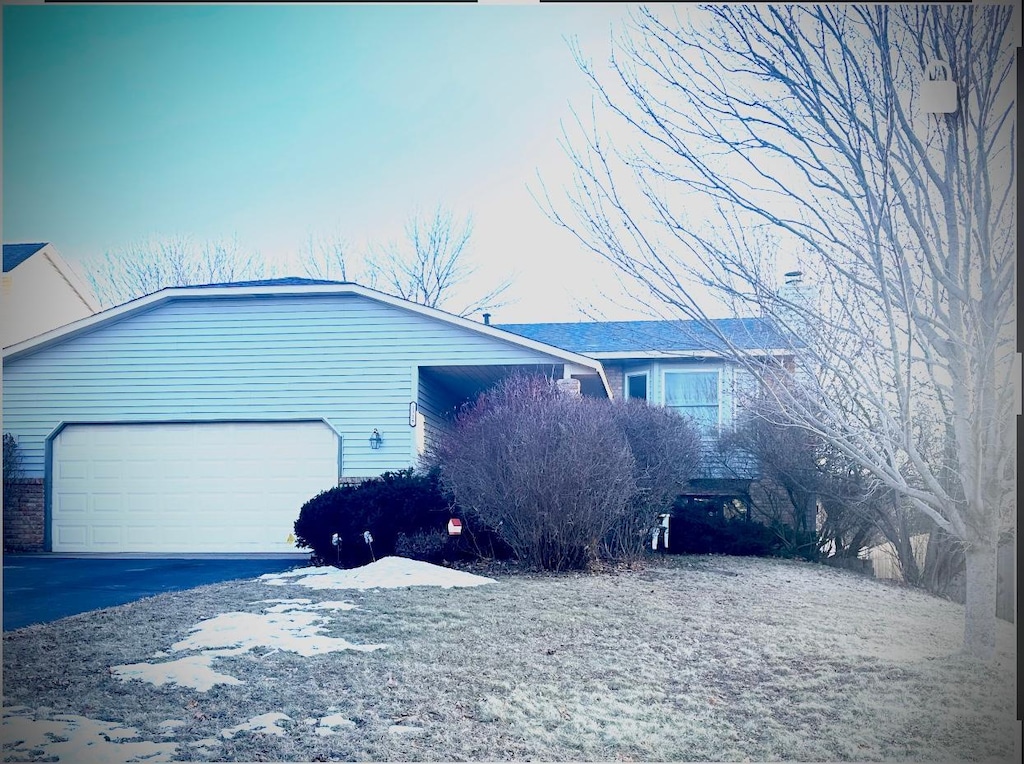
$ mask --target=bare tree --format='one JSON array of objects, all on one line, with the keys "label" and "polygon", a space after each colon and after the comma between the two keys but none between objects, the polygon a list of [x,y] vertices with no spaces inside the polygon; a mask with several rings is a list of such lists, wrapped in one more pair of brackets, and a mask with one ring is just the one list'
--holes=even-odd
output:
[{"label": "bare tree", "polygon": [[268,267],[257,255],[243,252],[237,239],[206,242],[198,246],[190,238],[178,236],[169,238],[135,242],[116,252],[105,254],[102,260],[88,266],[88,278],[100,302],[107,308],[168,287],[230,282],[263,278],[270,275]]},{"label": "bare tree", "polygon": [[300,253],[300,259],[304,271],[309,278],[337,281],[348,281],[350,275],[351,265],[349,254],[351,249],[348,243],[339,236],[315,236],[311,234]]},{"label": "bare tree", "polygon": [[[548,204],[551,215],[590,248],[619,267],[643,297],[716,330],[704,295],[710,291],[737,310],[774,319],[802,355],[801,373],[785,376],[719,337],[728,354],[766,386],[788,418],[844,453],[962,545],[966,563],[966,650],[986,660],[994,655],[997,543],[1015,524],[1015,107],[1014,50],[1010,5],[734,6],[728,4],[663,18],[656,10],[640,10],[615,48],[608,77],[581,58],[613,137],[579,121],[581,139],[567,139],[577,178],[565,216]],[[955,113],[926,113],[921,98],[931,60],[944,60],[958,89]],[[780,252],[817,280],[817,300],[796,289],[778,290]],[[933,459],[923,443],[947,443],[951,459]]]},{"label": "bare tree", "polygon": [[503,305],[501,298],[511,285],[508,279],[478,298],[467,301],[461,294],[478,268],[470,262],[467,249],[472,233],[472,220],[468,216],[461,222],[456,221],[451,211],[439,206],[429,218],[416,214],[406,224],[406,241],[375,248],[367,262],[369,275],[381,288],[407,300],[431,307],[444,309],[462,316]]}]

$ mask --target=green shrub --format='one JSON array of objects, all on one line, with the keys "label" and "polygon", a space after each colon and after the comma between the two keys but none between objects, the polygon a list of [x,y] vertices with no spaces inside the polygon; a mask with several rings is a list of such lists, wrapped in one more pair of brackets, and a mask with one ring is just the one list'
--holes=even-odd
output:
[{"label": "green shrub", "polygon": [[396,542],[395,553],[403,557],[435,563],[442,562],[451,537],[443,530],[417,531],[411,534],[399,533]]},{"label": "green shrub", "polygon": [[16,439],[13,434],[6,432],[3,435],[3,480],[5,487],[22,476],[21,465],[21,452]]},{"label": "green shrub", "polygon": [[[815,559],[807,554],[808,535],[785,525],[768,526],[746,518],[727,518],[719,507],[698,503],[689,503],[684,499],[679,499],[672,507],[670,524],[669,551],[678,554],[725,554],[743,556],[767,556]],[[810,549],[814,549],[813,534],[810,534]]]},{"label": "green shrub", "polygon": [[[495,556],[509,556],[508,548],[491,538],[488,529],[468,522],[461,537],[448,537],[447,524],[451,517],[462,517],[462,513],[453,508],[440,489],[437,471],[419,472],[408,469],[380,475],[356,485],[334,487],[317,495],[304,504],[294,525],[297,548],[311,548],[315,561],[349,567],[365,565],[373,559],[395,554],[431,562],[476,558],[482,549]],[[363,540],[366,530],[372,535],[372,548]],[[336,533],[342,542],[337,547],[331,542]]]},{"label": "green shrub", "polygon": [[9,507],[19,495],[20,487],[17,481],[23,476],[22,467],[22,455],[16,439],[11,433],[5,432],[3,436],[3,501],[5,507]]}]

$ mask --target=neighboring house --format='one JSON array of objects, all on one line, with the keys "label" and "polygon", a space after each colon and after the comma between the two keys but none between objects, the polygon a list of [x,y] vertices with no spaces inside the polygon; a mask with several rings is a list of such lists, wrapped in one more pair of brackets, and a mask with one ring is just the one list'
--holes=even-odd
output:
[{"label": "neighboring house", "polygon": [[60,255],[52,244],[44,243],[27,244],[4,244],[2,283],[0,287],[0,344],[6,347],[96,313],[101,309],[91,290]]},{"label": "neighboring house", "polygon": [[290,534],[299,506],[314,495],[339,483],[409,466],[445,426],[444,414],[513,372],[536,372],[559,378],[575,378],[588,394],[608,395],[608,386],[600,361],[352,284],[298,279],[165,289],[9,347],[3,353],[3,428],[17,437],[27,481],[18,516],[4,517],[5,547],[64,552],[293,552]]}]

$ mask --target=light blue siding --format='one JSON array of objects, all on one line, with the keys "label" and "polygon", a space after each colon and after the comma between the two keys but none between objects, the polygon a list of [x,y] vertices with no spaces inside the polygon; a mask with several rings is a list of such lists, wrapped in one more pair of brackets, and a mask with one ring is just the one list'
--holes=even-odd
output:
[{"label": "light blue siding", "polygon": [[[648,376],[648,399],[651,405],[665,406],[664,371],[717,371],[720,379],[719,395],[720,411],[720,420],[723,427],[731,427],[735,420],[736,410],[736,368],[731,364],[715,360],[689,359],[669,359],[657,361],[635,361],[619,362],[618,366],[622,374],[622,391],[616,391],[616,395],[624,395],[627,375],[646,372]],[[607,362],[605,366],[611,366],[613,362]]]},{"label": "light blue siding", "polygon": [[420,375],[419,380],[419,411],[424,417],[426,446],[428,450],[446,430],[451,427],[451,416],[457,401],[443,390],[435,383]]},{"label": "light blue siding", "polygon": [[[408,407],[420,391],[414,390],[416,365],[442,365],[559,363],[560,359],[412,312],[356,295],[288,295],[175,299],[46,348],[5,361],[3,381],[4,430],[15,433],[23,452],[26,475],[43,476],[45,438],[62,422],[75,422],[324,418],[343,436],[345,445],[344,476],[366,476],[407,466],[415,450],[414,429],[408,423]],[[381,450],[370,450],[368,439],[374,427],[385,437]]]}]

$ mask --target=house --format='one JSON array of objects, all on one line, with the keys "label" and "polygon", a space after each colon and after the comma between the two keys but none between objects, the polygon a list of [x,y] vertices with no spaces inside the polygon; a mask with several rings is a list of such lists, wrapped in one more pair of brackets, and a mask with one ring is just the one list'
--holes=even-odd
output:
[{"label": "house", "polygon": [[15,344],[3,352],[3,427],[16,438],[25,468],[20,500],[4,519],[5,547],[65,552],[293,552],[289,536],[299,506],[310,497],[339,483],[409,466],[444,427],[443,413],[515,371],[578,379],[583,390],[607,394],[608,385],[600,361],[352,284],[300,279],[275,280],[166,289]]},{"label": "house", "polygon": [[728,360],[727,347],[770,358],[791,366],[794,351],[768,320],[758,318],[715,319],[716,333],[697,321],[603,321],[556,323],[501,324],[499,328],[528,338],[570,350],[600,361],[609,382],[612,398],[640,399],[693,418],[703,430],[705,451],[701,473],[686,485],[684,501],[717,509],[737,503],[745,507],[751,505],[751,489],[757,478],[757,466],[748,454],[718,451],[716,435],[736,422],[740,389],[753,386],[753,378]]},{"label": "house", "polygon": [[[16,437],[23,461],[22,499],[4,516],[4,545],[9,549],[105,553],[294,552],[290,532],[299,506],[322,489],[413,465],[434,438],[442,437],[452,411],[510,374],[528,372],[575,382],[582,394],[600,397],[641,397],[692,415],[710,426],[727,423],[733,416],[734,371],[699,336],[681,345],[677,327],[660,322],[491,326],[415,304],[351,283],[289,278],[165,289],[12,345],[3,351],[3,429]],[[765,330],[757,321],[726,325],[738,337]]]},{"label": "house", "polygon": [[51,244],[45,243],[27,244],[4,244],[2,282],[0,286],[0,343],[4,347],[17,343],[55,328],[97,313],[101,309],[91,290]]}]

